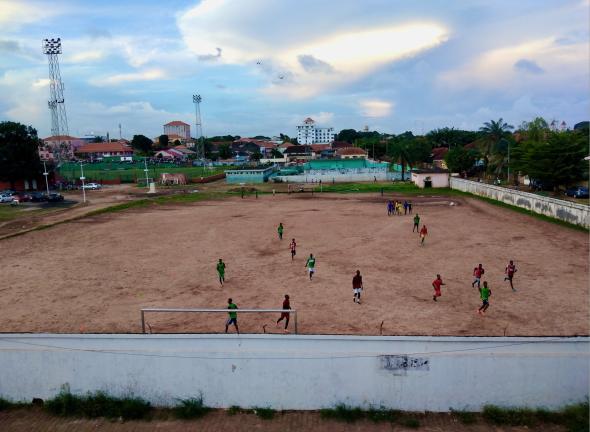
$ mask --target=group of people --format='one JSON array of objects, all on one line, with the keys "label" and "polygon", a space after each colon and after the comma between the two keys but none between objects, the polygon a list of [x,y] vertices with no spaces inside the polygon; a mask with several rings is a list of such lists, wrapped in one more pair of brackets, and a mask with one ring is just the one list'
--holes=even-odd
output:
[{"label": "group of people", "polygon": [[[472,283],[472,289],[477,286],[482,304],[476,312],[483,316],[489,307],[489,300],[492,294],[492,292],[487,281],[481,281],[485,271],[481,263],[473,269],[473,275],[474,279]],[[504,281],[509,281],[512,291],[516,292],[513,283],[514,276],[517,270],[513,260],[510,260],[505,269],[505,274]],[[433,300],[437,301],[437,297],[441,297],[441,286],[445,285],[442,280],[441,275],[437,274],[436,279],[431,283],[434,289]]]},{"label": "group of people", "polygon": [[[485,271],[482,264],[474,267],[472,287],[477,286],[482,304],[476,312],[483,316],[489,307],[489,300],[492,293],[487,281],[481,281]],[[408,201],[401,202],[389,200],[387,204],[388,215],[401,214],[402,208],[405,214],[412,213],[412,203]],[[358,269],[352,279],[353,302],[361,305],[361,294],[364,288],[361,273]],[[291,308],[289,295],[285,294],[282,306],[283,311],[276,322],[277,328],[284,319],[284,330],[287,334],[290,318],[290,312],[288,312]],[[230,297],[227,306],[229,316],[225,328],[226,334],[230,325],[234,325],[237,333],[239,334],[237,319],[237,306]],[[420,215],[414,214],[412,232],[417,232],[420,236],[420,244],[423,245],[428,232],[426,225],[420,226]],[[516,291],[513,284],[513,279],[517,269],[511,259],[505,269],[505,276],[504,281],[509,281],[512,291]],[[441,295],[441,287],[445,285],[440,274],[436,274],[436,278],[432,283],[434,290],[433,299],[435,303]],[[305,264],[311,281],[315,272],[316,259],[311,252]],[[224,284],[226,265],[220,257],[216,266],[220,284]],[[291,254],[292,262],[295,258],[297,245],[295,238],[292,238],[289,247]],[[284,228],[283,224],[279,223],[277,230],[279,240],[283,240]]]},{"label": "group of people", "polygon": [[388,200],[387,206],[388,216],[397,215],[402,215],[402,210],[404,215],[412,213],[412,205],[411,201],[406,200],[402,203],[401,201],[393,200],[395,201]]}]

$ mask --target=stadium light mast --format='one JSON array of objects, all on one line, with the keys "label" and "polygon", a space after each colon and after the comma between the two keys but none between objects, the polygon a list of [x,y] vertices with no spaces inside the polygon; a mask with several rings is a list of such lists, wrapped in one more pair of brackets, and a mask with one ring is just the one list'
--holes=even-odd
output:
[{"label": "stadium light mast", "polygon": [[[42,42],[42,52],[48,56],[50,88],[50,98],[48,102],[48,107],[51,113],[51,130],[53,136],[65,136],[69,135],[67,116],[66,112],[64,94],[64,86],[61,78],[58,55],[62,54],[61,38],[53,39],[45,39]],[[57,152],[53,151],[59,163],[70,155],[70,144],[67,144],[63,138],[58,145]]]},{"label": "stadium light mast", "polygon": [[193,101],[195,105],[195,135],[197,142],[197,158],[204,159],[204,149],[202,145],[202,124],[200,110],[200,104],[203,98],[199,95],[192,95]]}]

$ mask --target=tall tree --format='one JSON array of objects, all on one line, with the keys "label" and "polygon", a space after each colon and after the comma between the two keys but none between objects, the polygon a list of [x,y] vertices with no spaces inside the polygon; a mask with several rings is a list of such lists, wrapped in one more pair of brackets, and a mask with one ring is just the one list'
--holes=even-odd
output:
[{"label": "tall tree", "polygon": [[466,149],[460,146],[450,149],[446,154],[444,158],[446,163],[448,167],[451,172],[466,172],[472,169],[478,157],[478,153],[477,150],[471,149]]},{"label": "tall tree", "polygon": [[164,148],[162,149],[168,148],[169,144],[169,140],[168,135],[167,135],[163,134],[165,135],[160,135],[158,139],[158,144],[159,148]]},{"label": "tall tree", "polygon": [[489,122],[485,122],[483,126],[480,128],[480,132],[482,133],[485,145],[484,148],[484,163],[485,169],[487,172],[489,166],[490,156],[498,147],[498,146],[502,141],[507,139],[511,134],[510,130],[514,129],[514,127],[505,122],[501,118],[497,121],[492,120]]},{"label": "tall tree", "polygon": [[433,147],[443,147],[452,148],[465,145],[477,140],[479,136],[478,132],[457,129],[445,127],[445,128],[434,129],[426,134],[427,139],[432,143]]},{"label": "tall tree", "polygon": [[560,186],[566,186],[588,176],[588,166],[584,159],[588,151],[588,139],[586,134],[569,131],[551,131],[546,140],[538,141],[525,141],[515,152],[514,167],[533,179],[553,184],[557,190]]},{"label": "tall tree", "polygon": [[388,149],[389,156],[391,156],[394,162],[399,161],[402,167],[402,178],[405,178],[405,170],[406,166],[410,166],[412,169],[418,162],[425,162],[429,156],[431,151],[431,146],[428,140],[423,137],[415,137],[411,132],[407,131],[405,133],[398,135],[391,140]]},{"label": "tall tree", "polygon": [[38,137],[35,129],[29,126],[14,122],[5,121],[0,123],[0,180],[9,181],[13,190],[16,180],[34,179],[40,172],[39,146],[43,143]]},{"label": "tall tree", "polygon": [[148,155],[152,153],[153,144],[152,140],[147,137],[143,135],[134,135],[131,142],[131,146],[139,152],[144,155]]},{"label": "tall tree", "polygon": [[100,143],[104,142],[104,138],[101,136],[95,136],[92,140],[93,143]]},{"label": "tall tree", "polygon": [[232,157],[233,155],[233,151],[231,150],[231,146],[228,144],[223,144],[219,146],[218,150],[218,154],[220,159],[228,159]]},{"label": "tall tree", "polygon": [[349,142],[351,145],[358,138],[358,134],[356,130],[352,129],[345,129],[340,131],[337,136],[336,140],[338,141],[342,141]]}]

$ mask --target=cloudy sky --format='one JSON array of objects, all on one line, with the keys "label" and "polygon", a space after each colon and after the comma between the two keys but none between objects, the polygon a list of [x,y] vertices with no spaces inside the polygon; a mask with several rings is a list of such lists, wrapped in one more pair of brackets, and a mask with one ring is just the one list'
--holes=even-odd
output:
[{"label": "cloudy sky", "polygon": [[572,124],[590,118],[590,91],[589,0],[463,0],[459,1],[341,0],[0,0],[0,120],[13,120],[33,125],[43,137],[50,134],[47,60],[41,52],[42,38],[62,37],[64,53],[60,58],[71,135],[117,133],[120,122],[125,138],[140,133],[153,137],[162,133],[162,124],[174,119],[194,123],[193,93],[202,94],[203,134],[210,136],[220,134],[257,135],[296,134],[295,126],[308,116],[329,127],[379,130],[394,133],[410,130],[418,133],[442,126],[475,129],[483,122],[501,117],[515,125],[539,115]]}]

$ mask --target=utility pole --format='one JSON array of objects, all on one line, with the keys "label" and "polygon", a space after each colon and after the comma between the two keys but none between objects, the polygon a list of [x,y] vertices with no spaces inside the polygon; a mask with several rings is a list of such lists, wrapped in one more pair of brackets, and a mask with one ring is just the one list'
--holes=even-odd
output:
[{"label": "utility pole", "polygon": [[86,203],[85,184],[85,179],[83,171],[83,164],[81,160],[80,162],[81,175],[80,179],[82,182],[83,200],[84,203]]}]

